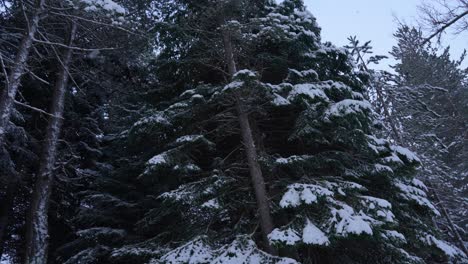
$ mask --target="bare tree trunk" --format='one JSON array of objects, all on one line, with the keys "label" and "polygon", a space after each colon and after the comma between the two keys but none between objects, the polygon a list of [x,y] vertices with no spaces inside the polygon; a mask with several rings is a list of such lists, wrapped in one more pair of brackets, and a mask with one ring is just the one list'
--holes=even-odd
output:
[{"label": "bare tree trunk", "polygon": [[225,52],[226,61],[230,77],[232,78],[237,71],[235,62],[230,33],[229,31],[223,31],[222,35]]},{"label": "bare tree trunk", "polygon": [[[38,0],[32,17],[29,22],[27,31],[22,40],[17,53],[14,64],[7,77],[5,88],[1,93],[0,98],[0,148],[4,147],[5,136],[7,132],[10,120],[11,113],[13,108],[16,95],[18,91],[22,75],[24,74],[30,50],[34,41],[34,37],[37,31],[41,15],[44,9],[45,0]],[[3,252],[3,248],[5,237],[5,233],[8,226],[8,220],[11,213],[11,208],[16,189],[17,189],[18,179],[12,179],[12,177],[16,177],[10,173],[6,173],[10,175],[2,175],[2,177],[6,177],[6,181],[8,186],[6,190],[5,198],[0,209],[0,258]]]},{"label": "bare tree trunk", "polygon": [[29,53],[33,43],[35,35],[38,29],[41,14],[44,10],[45,0],[38,0],[32,17],[29,21],[27,33],[23,38],[18,50],[13,67],[10,72],[6,84],[5,89],[2,91],[0,103],[0,148],[4,143],[5,135],[7,130],[16,95],[20,84],[21,78],[25,71]]},{"label": "bare tree trunk", "polygon": [[258,162],[258,157],[255,143],[254,142],[248,116],[240,99],[238,99],[236,104],[243,143],[248,161],[249,169],[255,193],[260,219],[260,224],[262,231],[262,236],[265,242],[265,246],[268,252],[274,254],[276,253],[274,249],[270,244],[268,238],[268,234],[270,234],[273,229],[273,222],[270,214],[269,201],[266,190],[264,180],[260,166]]},{"label": "bare tree trunk", "polygon": [[[277,254],[275,249],[270,244],[268,238],[268,234],[270,234],[273,229],[273,223],[270,212],[269,201],[267,194],[263,175],[258,160],[258,155],[255,143],[253,137],[249,119],[246,109],[242,102],[242,98],[237,98],[236,105],[241,132],[242,139],[246,154],[251,178],[255,193],[258,210],[260,218],[260,226],[262,230],[262,236],[265,243],[265,247],[268,252],[272,254]],[[223,31],[223,40],[225,51],[226,61],[231,79],[237,71],[232,46],[230,35],[229,31]]]},{"label": "bare tree trunk", "polygon": [[[58,141],[61,130],[64,102],[69,71],[68,69],[72,56],[72,49],[66,49],[56,84],[53,99],[51,112],[54,117],[50,118],[48,126],[44,149],[33,195],[30,208],[30,215],[26,225],[26,252],[24,260],[24,264],[43,264],[47,263],[49,231],[48,226],[48,210],[54,177],[53,172],[56,159]],[[76,33],[76,24],[72,22],[68,44],[71,47]]]}]

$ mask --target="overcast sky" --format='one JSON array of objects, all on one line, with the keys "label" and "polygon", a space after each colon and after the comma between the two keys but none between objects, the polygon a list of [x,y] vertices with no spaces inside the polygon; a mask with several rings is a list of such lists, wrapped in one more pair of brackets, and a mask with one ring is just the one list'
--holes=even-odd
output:
[{"label": "overcast sky", "polygon": [[[371,39],[375,54],[383,55],[387,55],[391,48],[396,42],[392,36],[397,26],[395,17],[402,21],[413,24],[418,16],[417,5],[421,3],[421,0],[304,0],[308,8],[317,19],[319,25],[322,29],[322,37],[323,41],[330,41],[337,46],[342,46],[347,44],[347,37],[355,34],[362,43]],[[464,48],[468,48],[468,32],[455,37],[451,35],[446,35],[444,45],[451,44],[453,57],[458,59]],[[387,60],[382,64],[393,64],[395,61]],[[468,66],[468,62],[465,60],[464,66]]]}]

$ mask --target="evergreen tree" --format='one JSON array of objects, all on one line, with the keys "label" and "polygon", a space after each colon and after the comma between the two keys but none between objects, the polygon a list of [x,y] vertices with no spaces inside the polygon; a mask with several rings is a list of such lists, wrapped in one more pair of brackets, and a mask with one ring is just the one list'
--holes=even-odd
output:
[{"label": "evergreen tree", "polygon": [[[421,154],[424,166],[420,173],[422,178],[428,180],[437,190],[439,198],[442,202],[443,211],[447,210],[454,219],[454,224],[448,219],[442,222],[443,229],[447,229],[452,239],[457,240],[463,246],[457,233],[465,233],[463,238],[466,242],[466,233],[463,228],[466,224],[466,210],[458,210],[460,205],[465,204],[460,208],[467,208],[466,202],[457,198],[466,196],[466,161],[468,153],[466,149],[467,113],[465,105],[468,92],[467,85],[467,77],[468,69],[462,69],[461,65],[465,57],[465,53],[456,62],[450,58],[450,50],[447,46],[443,51],[425,44],[420,31],[403,25],[395,35],[399,44],[393,48],[392,54],[398,62],[395,66],[397,74],[394,79],[397,85],[388,85],[389,95],[395,110],[394,116],[400,122],[403,129],[403,137],[416,152]],[[414,120],[424,120],[424,122],[414,122]]]},{"label": "evergreen tree", "polygon": [[[374,114],[370,103],[363,98],[369,75],[354,72],[354,65],[346,52],[320,40],[320,30],[313,17],[299,0],[287,0],[279,4],[269,1],[180,1],[158,1],[157,54],[153,64],[143,66],[156,72],[156,78],[145,77],[146,85],[142,90],[145,104],[137,103],[130,119],[144,115],[126,130],[106,137],[105,157],[113,166],[102,169],[92,188],[85,192],[75,222],[81,230],[77,232],[77,239],[61,248],[61,262],[72,263],[299,263],[419,263],[465,259],[463,252],[440,239],[430,217],[440,214],[427,198],[425,185],[413,178],[420,160],[409,150],[373,135]],[[265,236],[264,211],[272,216],[274,229]],[[259,202],[258,184],[264,186],[268,207]],[[252,182],[252,167],[261,174],[264,182]],[[119,113],[120,106],[109,106],[109,113]],[[250,140],[243,131],[250,126]],[[137,75],[146,73],[140,68]]]},{"label": "evergreen tree", "polygon": [[[371,48],[368,42],[361,46],[355,38],[350,38],[351,45],[347,47],[355,57],[359,68],[369,73],[373,79],[369,91],[369,97],[373,99],[376,109],[381,109],[382,117],[380,121],[386,129],[381,130],[383,135],[407,146],[421,155],[422,167],[418,172],[418,177],[428,184],[431,190],[430,194],[437,202],[437,206],[442,213],[441,217],[434,218],[439,228],[450,241],[454,241],[467,254],[462,235],[466,232],[460,226],[460,219],[464,219],[465,210],[450,211],[451,206],[458,208],[463,202],[457,197],[463,197],[463,175],[463,157],[467,153],[456,146],[464,145],[463,135],[465,130],[462,104],[466,97],[464,83],[466,70],[459,69],[464,57],[463,55],[458,61],[451,61],[448,47],[439,56],[438,49],[425,45],[420,31],[403,25],[395,35],[398,41],[398,46],[394,47],[391,54],[399,61],[394,67],[398,74],[371,70],[366,66],[365,55],[372,53]],[[377,58],[382,56],[370,57],[366,62],[372,62]],[[455,187],[448,191],[443,186],[450,186]],[[421,119],[425,122],[414,122]]]}]

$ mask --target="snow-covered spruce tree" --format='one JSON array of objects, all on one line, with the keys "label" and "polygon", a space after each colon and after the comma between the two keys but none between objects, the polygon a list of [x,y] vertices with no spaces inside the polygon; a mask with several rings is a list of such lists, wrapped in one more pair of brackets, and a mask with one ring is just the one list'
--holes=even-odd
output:
[{"label": "snow-covered spruce tree", "polygon": [[[463,174],[463,156],[467,153],[456,146],[463,146],[463,135],[466,131],[464,119],[463,101],[466,101],[464,82],[466,70],[460,68],[464,55],[457,61],[451,61],[448,47],[439,55],[436,48],[425,45],[420,31],[403,25],[398,30],[395,36],[398,41],[398,46],[394,47],[391,53],[398,62],[394,67],[398,74],[370,69],[367,65],[385,56],[364,57],[372,52],[368,41],[361,47],[355,37],[349,38],[351,44],[346,47],[355,58],[358,69],[363,70],[371,75],[372,80],[368,90],[368,95],[372,100],[376,110],[381,113],[379,122],[385,128],[376,132],[406,146],[420,155],[422,165],[417,174],[418,178],[428,184],[430,190],[429,194],[437,203],[436,207],[442,214],[434,220],[443,237],[457,245],[467,255],[463,240],[464,233],[462,220],[466,212],[463,200],[457,197],[463,197]],[[457,209],[451,211],[451,207]]]},{"label": "snow-covered spruce tree", "polygon": [[[466,230],[468,204],[461,198],[466,196],[466,177],[468,152],[466,148],[466,135],[468,120],[466,104],[468,99],[467,75],[468,69],[461,69],[464,55],[458,60],[451,60],[449,47],[442,50],[431,48],[430,44],[423,45],[424,39],[421,32],[407,26],[401,26],[395,35],[399,45],[394,47],[391,53],[398,62],[395,66],[396,74],[393,78],[396,82],[389,82],[386,86],[387,92],[394,109],[393,118],[398,121],[402,128],[401,134],[407,145],[419,153],[424,166],[419,173],[420,177],[428,181],[436,190],[441,201],[440,206],[443,214],[446,210],[453,220],[448,217],[441,218],[442,222],[440,226],[462,247],[464,235],[464,241],[468,240]],[[451,229],[458,229],[458,233]],[[425,122],[416,122],[421,120]]]},{"label": "snow-covered spruce tree", "polygon": [[454,242],[467,255],[463,240],[465,232],[462,228],[466,213],[466,203],[458,197],[463,197],[463,169],[466,152],[458,148],[463,145],[463,138],[466,130],[463,103],[466,99],[464,86],[466,75],[464,70],[460,68],[464,55],[457,61],[451,61],[448,47],[439,55],[437,49],[425,44],[420,31],[402,24],[395,35],[398,41],[398,46],[394,47],[391,53],[398,61],[395,67],[397,74],[369,69],[366,63],[375,62],[376,58],[384,56],[365,58],[363,56],[372,53],[368,42],[361,46],[355,38],[349,38],[351,45],[347,47],[355,58],[359,69],[368,72],[373,77],[368,92],[376,110],[382,113],[380,121],[384,126],[383,130],[377,132],[402,144],[421,154],[422,169],[418,170],[417,177],[429,184],[430,194],[437,203],[437,208],[443,215],[433,218],[444,238]]},{"label": "snow-covered spruce tree", "polygon": [[437,208],[443,215],[434,219],[438,226],[448,240],[454,242],[467,254],[462,237],[467,235],[462,227],[466,217],[465,202],[459,197],[464,197],[464,177],[463,173],[467,152],[463,150],[464,141],[466,112],[462,106],[466,100],[466,70],[460,68],[464,55],[457,61],[451,61],[448,47],[439,54],[438,48],[431,48],[430,44],[425,44],[421,32],[403,24],[394,35],[399,44],[393,48],[391,53],[398,62],[394,67],[398,74],[394,74],[384,71],[377,71],[370,69],[367,65],[385,56],[364,57],[372,52],[368,41],[361,46],[354,36],[350,38],[350,45],[346,47],[355,58],[358,69],[368,72],[371,76],[372,80],[367,92],[377,112],[381,113],[379,122],[385,128],[376,132],[401,144],[420,154],[422,165],[417,177],[429,184],[430,194],[437,203]]},{"label": "snow-covered spruce tree", "polygon": [[[113,162],[120,172],[114,180],[84,199],[80,220],[86,228],[78,232],[79,239],[73,244],[80,247],[65,263],[130,263],[338,263],[420,263],[462,258],[464,253],[438,238],[430,217],[438,213],[426,197],[424,184],[412,178],[420,160],[410,152],[372,135],[373,109],[363,96],[366,75],[356,75],[345,51],[320,42],[320,31],[312,15],[306,11],[302,1],[288,0],[278,4],[268,1],[181,1],[161,1],[160,48],[157,64],[158,87],[145,98],[155,105],[116,140],[131,154]],[[245,151],[249,147],[255,149],[254,162],[258,163],[268,197],[268,212],[272,217],[273,230],[267,234],[268,242],[263,239],[265,230],[251,173],[252,163]],[[253,142],[248,145],[240,118],[241,113],[246,114]]]}]

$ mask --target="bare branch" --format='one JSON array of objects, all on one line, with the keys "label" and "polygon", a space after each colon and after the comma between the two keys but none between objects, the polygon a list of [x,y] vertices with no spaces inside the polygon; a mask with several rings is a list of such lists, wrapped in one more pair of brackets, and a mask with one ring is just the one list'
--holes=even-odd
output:
[{"label": "bare branch", "polygon": [[36,39],[33,41],[44,44],[51,45],[59,46],[64,48],[76,50],[83,51],[94,51],[111,50],[115,50],[120,48],[83,48],[72,46],[65,45],[65,44],[48,41],[44,41]]},{"label": "bare branch", "polygon": [[29,109],[46,115],[57,118],[63,119],[63,117],[56,116],[47,112],[43,110],[29,105],[15,100],[14,103]]},{"label": "bare branch", "polygon": [[[79,88],[79,87],[78,83],[77,83],[68,69],[68,67],[64,67],[63,61],[62,61],[58,52],[52,44],[52,49],[57,59],[61,65],[66,70],[69,77],[75,85],[75,86]],[[40,32],[38,32],[42,37],[48,41],[48,39]],[[65,46],[67,46],[66,44]]]},{"label": "bare branch", "polygon": [[114,28],[118,30],[120,30],[130,34],[141,36],[145,36],[125,28],[111,24],[98,21],[89,19],[79,16],[72,15],[66,14],[59,12],[51,12],[51,14],[72,18],[84,21],[95,24],[100,25],[107,27]]},{"label": "bare branch", "polygon": [[441,27],[438,29],[431,35],[422,42],[422,46],[423,45],[425,44],[435,37],[443,32],[448,28],[464,17],[468,15],[468,10],[458,15],[451,20],[446,23]]},{"label": "bare branch", "polygon": [[30,77],[32,77],[37,80],[45,84],[50,85],[50,82],[47,81],[41,78],[35,74],[35,73],[28,69],[25,70],[32,76]]}]

